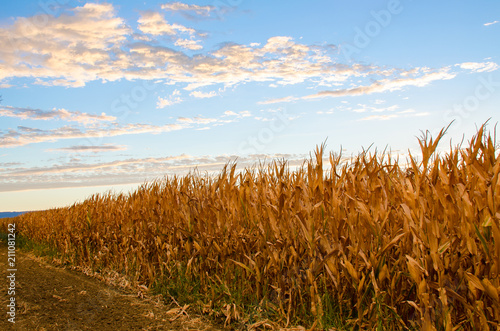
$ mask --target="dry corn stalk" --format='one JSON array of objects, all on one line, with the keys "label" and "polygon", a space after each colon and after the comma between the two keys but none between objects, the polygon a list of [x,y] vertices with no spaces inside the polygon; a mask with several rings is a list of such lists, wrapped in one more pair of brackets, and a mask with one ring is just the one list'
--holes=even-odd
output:
[{"label": "dry corn stalk", "polygon": [[[73,263],[96,269],[106,267],[126,274],[138,283],[151,284],[163,278],[171,280],[179,275],[198,282],[205,311],[215,311],[227,321],[245,320],[249,305],[273,312],[274,321],[286,325],[309,322],[322,327],[330,314],[337,314],[347,322],[367,330],[380,326],[393,329],[415,327],[427,330],[441,329],[452,330],[458,326],[468,329],[494,329],[499,327],[500,263],[500,159],[493,139],[485,134],[483,125],[465,149],[454,148],[442,157],[433,155],[445,129],[434,140],[425,135],[420,140],[423,159],[419,162],[411,155],[407,169],[385,155],[363,153],[349,163],[332,153],[323,160],[323,146],[316,148],[315,157],[298,170],[290,171],[286,162],[274,162],[268,165],[236,172],[236,164],[228,164],[216,178],[193,173],[182,177],[175,176],[143,185],[130,195],[96,195],[74,206],[21,215],[16,221],[20,235],[53,245]],[[324,170],[324,160],[330,161],[330,168]]]}]

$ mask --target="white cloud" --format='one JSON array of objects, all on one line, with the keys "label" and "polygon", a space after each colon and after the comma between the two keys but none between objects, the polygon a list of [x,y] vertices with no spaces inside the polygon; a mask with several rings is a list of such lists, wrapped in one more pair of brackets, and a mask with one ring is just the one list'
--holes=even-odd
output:
[{"label": "white cloud", "polygon": [[129,183],[143,183],[145,179],[151,181],[169,174],[185,174],[192,170],[196,167],[200,172],[218,173],[224,165],[237,159],[238,170],[257,164],[260,161],[286,158],[291,166],[299,166],[308,155],[284,154],[227,155],[203,156],[193,156],[182,154],[173,156],[122,159],[109,162],[85,163],[85,159],[89,155],[82,155],[83,159],[60,163],[56,165],[44,167],[0,169],[0,192],[45,188],[74,187],[105,185],[115,185]]},{"label": "white cloud", "polygon": [[178,156],[172,157],[150,158],[121,160],[92,164],[80,164],[76,165],[68,164],[42,168],[38,167],[8,172],[8,175],[17,177],[22,176],[54,174],[59,174],[69,172],[77,172],[79,173],[105,169],[109,168],[113,168],[142,163],[161,163],[166,161],[181,160],[189,158],[188,155],[183,154]]},{"label": "white cloud", "polygon": [[496,70],[500,67],[497,63],[493,62],[463,62],[465,63],[457,64],[460,68],[470,70],[474,72],[491,72]]},{"label": "white cloud", "polygon": [[217,96],[217,93],[214,91],[208,92],[194,91],[190,93],[190,96],[192,96],[196,98],[211,98]]},{"label": "white cloud", "polygon": [[191,118],[181,117],[180,116],[177,120],[177,122],[181,123],[198,124],[207,124],[211,123],[218,122],[218,120],[214,118],[206,118],[199,116]]},{"label": "white cloud", "polygon": [[[242,118],[251,116],[250,111],[241,111],[237,113],[231,111],[227,111],[218,118],[207,118],[202,116],[188,117],[178,117],[175,123],[171,124],[156,125],[135,123],[131,124],[105,123],[94,123],[86,128],[79,128],[71,126],[65,126],[53,129],[42,129],[24,126],[18,126],[16,130],[12,129],[0,131],[0,148],[18,147],[36,143],[51,142],[72,139],[85,139],[93,143],[89,146],[105,146],[100,149],[118,150],[114,147],[107,147],[106,143],[103,145],[95,144],[104,138],[118,136],[134,134],[157,134],[191,128],[196,130],[201,129],[192,125],[204,125],[219,126],[234,122]],[[83,150],[86,148],[91,149],[95,147],[71,146],[71,150],[79,149]],[[173,90],[171,97],[177,98],[180,93],[178,90]],[[223,119],[228,116],[234,116],[234,119]]]},{"label": "white cloud", "polygon": [[400,111],[399,110],[398,114],[408,114],[417,112],[413,109],[406,109],[408,110]]},{"label": "white cloud", "polygon": [[369,111],[372,112],[379,112],[377,113],[389,111],[391,112],[396,110],[400,107],[397,105],[393,105],[388,107],[378,108],[380,107],[375,107],[363,104],[359,104],[357,105],[361,108],[356,108],[352,110],[352,111],[360,113]]},{"label": "white cloud", "polygon": [[161,109],[176,104],[183,102],[181,98],[168,98],[170,99],[158,97],[158,99],[156,107],[157,109]]},{"label": "white cloud", "polygon": [[101,139],[105,137],[109,137],[133,134],[139,134],[148,133],[155,134],[183,129],[185,126],[178,124],[153,125],[145,124],[134,124],[120,125],[113,123],[114,124],[83,130],[69,126],[64,126],[59,128],[46,130],[22,126],[18,126],[17,130],[9,129],[6,133],[0,134],[0,147],[18,147],[34,143],[51,142],[68,139]]},{"label": "white cloud", "polygon": [[98,4],[88,3],[83,6],[74,8],[56,17],[43,14],[28,18],[21,17],[17,18],[12,25],[0,27],[0,81],[10,77],[32,77],[40,79],[49,79],[53,85],[82,86],[86,82],[98,79],[106,79],[106,72],[117,70],[116,64],[113,65],[112,54],[122,56],[123,52],[121,48],[131,31],[123,19],[115,16],[115,10],[111,4]]},{"label": "white cloud", "polygon": [[249,117],[253,116],[252,115],[250,111],[241,111],[237,113],[230,110],[224,112],[224,116],[223,114],[222,117],[226,117],[230,116],[238,118]]},{"label": "white cloud", "polygon": [[413,75],[414,77],[407,78],[405,77],[401,77],[382,79],[375,82],[367,86],[358,86],[346,89],[332,90],[327,90],[311,95],[303,97],[303,99],[309,99],[327,97],[338,97],[349,96],[366,95],[374,93],[379,93],[387,91],[401,90],[403,87],[412,86],[423,87],[434,81],[443,80],[448,80],[453,78],[457,75],[449,72],[449,68],[448,67],[432,72],[428,72],[427,68],[423,68],[419,73],[419,75]]},{"label": "white cloud", "polygon": [[54,109],[50,111],[46,111],[38,109],[24,108],[8,106],[0,106],[0,116],[14,117],[22,119],[41,120],[52,120],[57,119],[76,122],[84,124],[100,122],[107,122],[116,120],[116,117],[107,115],[103,113],[99,115],[84,113],[77,111],[69,111],[65,109]]},{"label": "white cloud", "polygon": [[224,116],[237,116],[238,114],[232,111],[229,110],[224,112]]},{"label": "white cloud", "polygon": [[157,105],[156,109],[160,109],[176,104],[180,103],[184,100],[178,95],[180,95],[180,91],[176,89],[172,93],[172,95],[167,98],[158,97]]},{"label": "white cloud", "polygon": [[199,50],[203,48],[203,46],[198,44],[202,41],[198,40],[186,39],[178,39],[175,43],[175,45],[186,49],[193,50]]},{"label": "white cloud", "polygon": [[[348,77],[365,75],[379,70],[375,67],[357,65],[350,67],[336,63],[335,59],[326,56],[327,50],[317,46],[310,46],[297,43],[290,37],[278,36],[270,38],[260,46],[253,42],[251,46],[226,43],[217,50],[192,57],[171,48],[175,45],[192,50],[202,49],[199,41],[190,38],[197,34],[195,30],[175,23],[169,24],[161,14],[153,12],[142,13],[138,23],[139,30],[148,36],[134,33],[121,17],[117,17],[112,4],[86,4],[85,6],[67,10],[58,17],[44,16],[47,22],[43,28],[23,34],[31,25],[24,19],[18,18],[13,24],[0,28],[0,77],[0,84],[6,84],[5,80],[17,77],[31,77],[35,84],[77,87],[96,80],[111,81],[126,79],[164,80],[166,84],[186,83],[188,91],[203,86],[221,84],[225,87],[252,81],[262,82],[266,81],[277,86],[300,83],[313,78],[319,81],[345,81]],[[171,10],[208,10],[175,2],[164,5]],[[175,37],[175,41],[154,38],[163,35]],[[179,34],[188,34],[189,38],[179,37]]]},{"label": "white cloud", "polygon": [[239,111],[239,116],[244,117],[249,117],[251,116],[251,112],[249,111],[241,111],[240,113]]},{"label": "white cloud", "polygon": [[176,35],[179,33],[186,33],[192,35],[196,33],[194,29],[186,27],[182,25],[174,23],[175,24],[169,24],[161,14],[157,12],[146,12],[141,15],[138,21],[139,25],[138,27],[141,32],[155,36],[160,35]]},{"label": "white cloud", "polygon": [[54,149],[49,149],[48,151],[64,152],[73,153],[81,153],[90,152],[94,153],[105,152],[122,151],[127,149],[126,146],[109,144],[105,144],[101,145],[78,145],[60,148]]},{"label": "white cloud", "polygon": [[495,21],[489,22],[484,24],[484,26],[488,26],[496,24],[500,22],[500,21],[496,20]]},{"label": "white cloud", "polygon": [[163,10],[175,12],[177,11],[188,12],[193,12],[198,15],[202,16],[206,16],[210,15],[210,12],[215,10],[215,6],[207,6],[191,5],[179,2],[172,2],[164,4],[161,7]]},{"label": "white cloud", "polygon": [[257,102],[257,104],[272,104],[276,103],[291,102],[300,99],[292,96],[288,96],[286,97],[285,97],[273,99]]},{"label": "white cloud", "polygon": [[[44,16],[46,23],[41,29],[30,29],[35,18],[18,18],[11,24],[0,27],[0,85],[16,77],[24,77],[39,85],[82,86],[93,81],[139,80],[161,80],[168,85],[183,84],[186,90],[191,91],[201,87],[220,84],[227,88],[250,82],[264,82],[273,87],[310,82],[316,86],[331,86],[339,89],[322,91],[299,99],[359,95],[398,90],[408,86],[424,86],[433,81],[450,79],[457,75],[446,68],[436,70],[417,68],[406,70],[368,65],[339,63],[331,51],[331,47],[301,44],[288,36],[274,36],[264,42],[245,45],[230,43],[223,44],[219,49],[190,56],[178,49],[174,49],[176,45],[189,50],[199,50],[202,46],[193,37],[200,34],[195,30],[176,23],[170,23],[158,12],[143,12],[138,21],[138,28],[146,36],[133,32],[123,18],[118,17],[112,4],[90,4],[67,10],[56,17],[48,15]],[[162,10],[208,15],[216,9],[212,6],[189,5],[179,2],[171,2],[162,5]],[[163,108],[183,101],[180,96],[158,97],[157,108]],[[261,102],[260,104],[297,101],[296,95]],[[474,69],[486,71],[493,70],[495,66]]]}]

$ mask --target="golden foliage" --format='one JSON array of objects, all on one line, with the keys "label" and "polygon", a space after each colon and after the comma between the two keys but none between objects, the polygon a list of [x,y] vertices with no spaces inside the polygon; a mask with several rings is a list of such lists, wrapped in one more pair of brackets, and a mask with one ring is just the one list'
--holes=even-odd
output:
[{"label": "golden foliage", "polygon": [[257,169],[246,169],[237,173],[235,164],[227,164],[217,177],[202,176],[195,173],[182,177],[175,176],[143,185],[130,195],[95,195],[83,202],[69,207],[25,214],[16,219],[20,235],[55,245],[72,263],[94,268],[109,267],[128,275],[136,281],[150,285],[161,279],[171,279],[182,270],[186,279],[196,279],[199,285],[197,291],[203,295],[204,311],[218,311],[227,321],[246,319],[248,304],[272,312],[273,324],[309,323],[325,327],[332,312],[344,318],[343,322],[364,329],[396,329],[453,330],[460,326],[466,329],[486,330],[499,328],[500,314],[499,296],[500,286],[500,158],[491,137],[485,135],[483,126],[465,149],[454,148],[443,157],[434,155],[444,130],[433,140],[424,135],[420,140],[423,159],[419,162],[411,155],[407,169],[385,155],[361,154],[351,162],[343,162],[339,155],[329,154],[329,170],[323,167],[323,146],[317,148],[313,159],[292,172],[285,162],[275,162]]}]

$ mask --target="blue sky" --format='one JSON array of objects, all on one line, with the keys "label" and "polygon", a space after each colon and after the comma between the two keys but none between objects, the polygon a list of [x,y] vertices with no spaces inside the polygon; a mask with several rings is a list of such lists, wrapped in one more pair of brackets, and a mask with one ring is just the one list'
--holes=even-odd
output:
[{"label": "blue sky", "polygon": [[41,0],[4,3],[0,17],[0,173],[0,211],[43,209],[69,205],[95,192],[126,191],[142,183],[165,175],[184,174],[196,167],[201,171],[218,171],[225,163],[236,159],[242,168],[265,159],[287,158],[292,165],[301,163],[317,145],[327,140],[327,150],[353,156],[371,144],[380,151],[387,147],[401,155],[418,150],[417,138],[423,129],[434,133],[454,120],[442,149],[471,136],[479,125],[490,119],[491,128],[498,120],[500,93],[500,3],[496,1],[288,1],[226,0],[177,2],[155,1],[94,2],[59,0]]}]

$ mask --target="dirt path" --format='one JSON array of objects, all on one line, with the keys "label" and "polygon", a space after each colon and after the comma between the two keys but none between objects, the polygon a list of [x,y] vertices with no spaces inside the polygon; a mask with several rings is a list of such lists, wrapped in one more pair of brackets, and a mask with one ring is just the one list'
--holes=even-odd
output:
[{"label": "dirt path", "polygon": [[[182,309],[175,305],[166,306],[160,302],[139,298],[137,292],[127,291],[115,288],[77,271],[56,267],[33,255],[16,249],[15,295],[11,295],[7,292],[9,287],[7,246],[3,242],[0,246],[0,303],[1,307],[0,330],[220,330],[211,326],[200,316],[188,316]],[[15,325],[8,321],[9,317],[7,305],[11,297],[15,297],[16,305]]]}]

